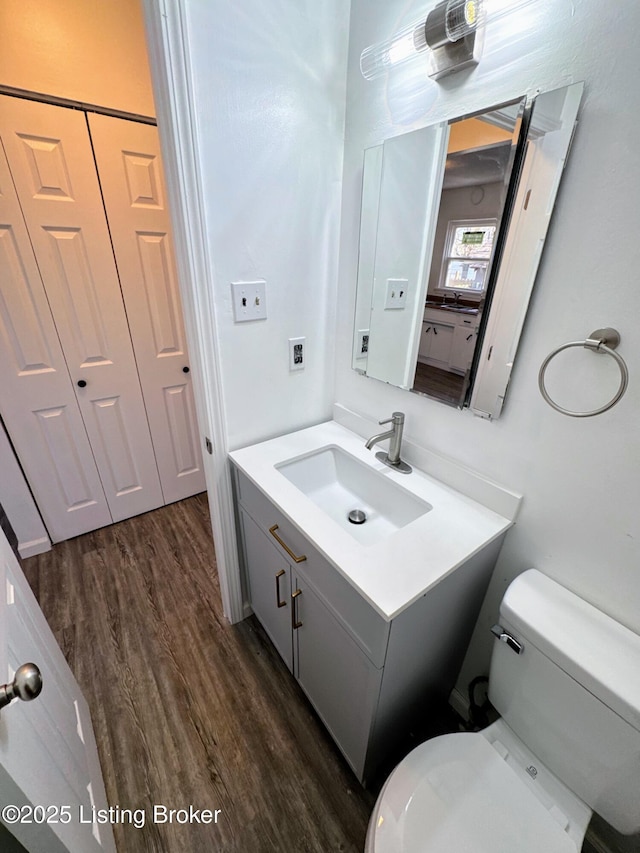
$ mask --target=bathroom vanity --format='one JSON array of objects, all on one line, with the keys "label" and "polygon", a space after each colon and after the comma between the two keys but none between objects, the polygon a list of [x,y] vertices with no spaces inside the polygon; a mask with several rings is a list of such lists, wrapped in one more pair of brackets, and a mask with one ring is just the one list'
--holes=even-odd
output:
[{"label": "bathroom vanity", "polygon": [[[428,715],[433,703],[446,701],[457,676],[503,537],[512,521],[414,468],[409,476],[390,470],[365,449],[361,437],[333,421],[230,453],[233,464],[240,535],[248,598],[253,611],[359,779],[366,783],[390,757],[411,726]],[[368,519],[363,525],[351,525],[346,517],[353,508],[362,508]]]}]

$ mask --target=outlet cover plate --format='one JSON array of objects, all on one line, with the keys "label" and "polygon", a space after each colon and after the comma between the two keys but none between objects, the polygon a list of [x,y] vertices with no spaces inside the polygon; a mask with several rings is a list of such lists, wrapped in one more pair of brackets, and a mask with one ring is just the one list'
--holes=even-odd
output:
[{"label": "outlet cover plate", "polygon": [[288,338],[289,354],[289,367],[290,371],[305,369],[306,363],[307,352],[306,349],[306,337]]},{"label": "outlet cover plate", "polygon": [[235,323],[266,319],[266,282],[261,280],[246,282],[231,282],[234,316]]},{"label": "outlet cover plate", "polygon": [[362,329],[357,331],[357,340],[355,358],[358,359],[366,358],[368,356],[369,338],[369,329]]}]

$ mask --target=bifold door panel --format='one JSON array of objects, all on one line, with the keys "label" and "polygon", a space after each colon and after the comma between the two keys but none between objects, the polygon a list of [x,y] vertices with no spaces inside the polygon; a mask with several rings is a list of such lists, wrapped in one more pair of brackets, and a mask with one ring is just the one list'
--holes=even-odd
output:
[{"label": "bifold door panel", "polygon": [[3,150],[0,145],[0,343],[2,371],[0,378],[0,409],[50,534],[58,541],[110,523],[111,516],[60,344]]},{"label": "bifold door panel", "polygon": [[186,344],[157,132],[156,127],[103,115],[94,114],[87,116],[119,275],[126,308],[163,491],[166,502],[178,500],[205,488]]},{"label": "bifold door panel", "polygon": [[116,521],[162,505],[163,500],[126,317],[85,120],[82,112],[5,96],[0,104],[0,133],[35,254],[112,517]]},{"label": "bifold door panel", "polygon": [[[108,224],[84,112],[0,95],[0,135],[6,159],[1,165],[3,223],[0,227],[0,254],[4,263],[0,288],[0,352],[12,375],[0,377],[0,409],[53,540],[58,541],[187,496],[205,489],[185,340],[167,216],[155,128],[143,126],[144,140],[137,144],[135,123],[111,118],[98,135],[106,173],[102,185],[119,187],[109,194],[111,233]],[[117,248],[125,296],[124,300],[111,240]],[[133,126],[134,139],[129,147],[119,138]],[[147,215],[161,206],[161,217]],[[109,136],[115,155],[109,155]]]}]

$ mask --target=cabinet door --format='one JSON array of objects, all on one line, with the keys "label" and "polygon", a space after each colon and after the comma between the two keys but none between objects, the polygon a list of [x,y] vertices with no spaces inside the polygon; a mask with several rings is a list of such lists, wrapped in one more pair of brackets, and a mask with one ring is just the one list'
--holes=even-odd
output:
[{"label": "cabinet door", "polygon": [[419,356],[423,358],[428,358],[430,355],[431,343],[433,336],[433,324],[429,322],[423,322],[422,327],[419,349]]},{"label": "cabinet door", "polygon": [[295,627],[294,634],[295,666],[294,673],[307,696],[358,777],[362,778],[367,746],[380,687],[382,670],[377,669],[332,615],[300,575],[295,575],[293,596],[299,592],[295,599]]},{"label": "cabinet door", "polygon": [[117,273],[84,114],[65,108],[4,96],[0,97],[0,133],[66,361],[113,520],[117,521],[162,505],[163,498]]},{"label": "cabinet door", "polygon": [[290,671],[293,670],[290,571],[289,564],[284,560],[259,527],[245,511],[241,509],[241,521],[243,529],[247,573],[248,577],[250,604],[255,614],[263,626]]},{"label": "cabinet door", "polygon": [[139,373],[165,501],[172,502],[204,490],[205,484],[177,277],[157,129],[152,126],[104,115],[89,114],[88,118],[98,171]]},{"label": "cabinet door", "polygon": [[453,341],[454,326],[437,324],[433,324],[432,333],[431,346],[429,352],[429,358],[449,364]]},{"label": "cabinet door", "polygon": [[465,371],[470,367],[474,349],[476,336],[474,329],[468,325],[460,325],[454,330],[453,342],[451,354],[450,366],[461,371]]}]

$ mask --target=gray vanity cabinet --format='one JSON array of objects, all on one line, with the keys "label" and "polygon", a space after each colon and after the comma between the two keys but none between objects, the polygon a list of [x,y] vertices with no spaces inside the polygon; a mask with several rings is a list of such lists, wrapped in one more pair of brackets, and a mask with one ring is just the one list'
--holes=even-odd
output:
[{"label": "gray vanity cabinet", "polygon": [[[371,727],[380,690],[383,669],[371,660],[367,651],[382,663],[389,625],[355,594],[331,566],[289,524],[255,487],[242,477],[240,490],[248,505],[241,502],[240,515],[246,575],[251,606],[288,668],[293,674],[358,777],[363,780]],[[346,627],[349,621],[353,621],[355,634]],[[353,593],[355,607],[348,607]]]},{"label": "gray vanity cabinet", "polygon": [[250,599],[252,608],[289,670],[293,672],[293,654],[291,616],[291,574],[289,564],[266,538],[264,534],[248,513],[241,511],[241,520],[246,560],[247,578],[250,590]]},{"label": "gray vanity cabinet", "polygon": [[295,590],[300,592],[296,602],[297,627],[294,632],[295,676],[325,725],[358,776],[363,777],[369,735],[377,701],[383,670],[377,668],[334,617],[302,575],[298,573],[295,577]]},{"label": "gray vanity cabinet", "polygon": [[490,543],[389,622],[376,610],[244,474],[234,468],[245,575],[251,607],[358,778],[366,784],[390,758],[399,758],[403,737],[428,717],[434,702],[445,702],[455,682],[502,539]]},{"label": "gray vanity cabinet", "polygon": [[371,729],[379,696],[390,625],[362,598],[253,484],[238,472],[236,484],[240,503],[239,515],[249,598],[253,610],[280,654],[358,777],[363,780]]}]

